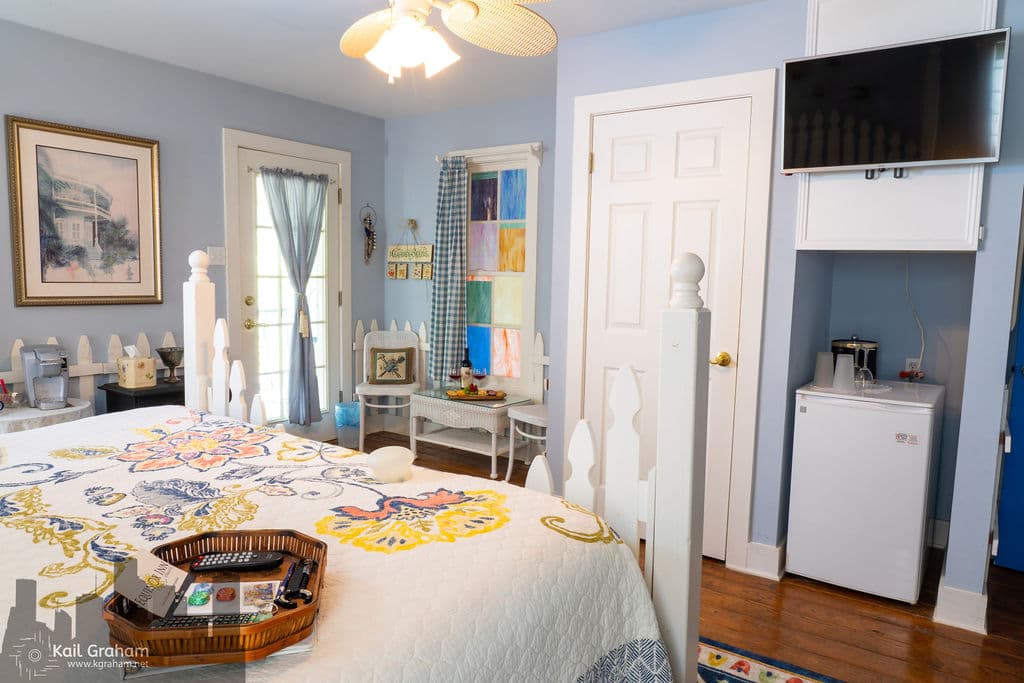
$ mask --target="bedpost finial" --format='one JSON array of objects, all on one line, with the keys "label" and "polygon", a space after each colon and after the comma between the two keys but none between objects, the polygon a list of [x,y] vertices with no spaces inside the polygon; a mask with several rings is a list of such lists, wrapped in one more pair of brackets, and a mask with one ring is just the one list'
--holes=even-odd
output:
[{"label": "bedpost finial", "polygon": [[699,256],[691,252],[685,252],[673,260],[670,271],[671,275],[671,295],[669,307],[673,309],[703,308],[704,303],[699,294],[700,290],[699,283],[705,273],[705,265]]},{"label": "bedpost finial", "polygon": [[210,260],[206,251],[202,250],[196,250],[190,253],[188,261],[191,268],[190,282],[209,282],[208,272],[208,268]]}]

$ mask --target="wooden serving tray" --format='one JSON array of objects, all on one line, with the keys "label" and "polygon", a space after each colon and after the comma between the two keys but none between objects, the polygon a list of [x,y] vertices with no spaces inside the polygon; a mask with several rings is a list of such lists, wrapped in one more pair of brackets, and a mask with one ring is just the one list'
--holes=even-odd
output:
[{"label": "wooden serving tray", "polygon": [[149,652],[146,656],[134,657],[145,665],[158,667],[243,662],[256,660],[303,640],[311,634],[320,605],[320,595],[326,571],[327,543],[293,530],[246,530],[242,531],[218,531],[192,536],[159,546],[152,551],[157,557],[186,571],[194,558],[205,553],[247,550],[283,552],[285,559],[277,569],[248,572],[195,572],[195,582],[254,581],[281,581],[291,562],[312,559],[316,561],[307,587],[313,594],[312,601],[290,610],[279,609],[273,617],[258,623],[243,625],[204,626],[184,629],[151,629],[148,624],[155,618],[152,614],[127,602],[116,593],[104,604],[103,616],[109,627],[111,644],[124,648],[129,652]]},{"label": "wooden serving tray", "polygon": [[502,391],[499,391],[494,395],[464,394],[459,394],[457,390],[448,390],[447,393],[448,398],[452,400],[473,401],[498,401],[506,399],[506,393]]}]

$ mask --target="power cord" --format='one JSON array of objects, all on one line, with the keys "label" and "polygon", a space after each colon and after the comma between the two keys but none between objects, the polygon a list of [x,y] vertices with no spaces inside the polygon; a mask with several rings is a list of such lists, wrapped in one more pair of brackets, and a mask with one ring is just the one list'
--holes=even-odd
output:
[{"label": "power cord", "polygon": [[918,358],[918,365],[916,371],[905,371],[900,373],[901,377],[912,381],[915,379],[923,379],[924,375],[923,369],[923,360],[926,347],[926,341],[925,332],[919,315],[913,300],[910,289],[910,254],[905,255],[905,293],[915,322],[919,330],[921,343]]}]

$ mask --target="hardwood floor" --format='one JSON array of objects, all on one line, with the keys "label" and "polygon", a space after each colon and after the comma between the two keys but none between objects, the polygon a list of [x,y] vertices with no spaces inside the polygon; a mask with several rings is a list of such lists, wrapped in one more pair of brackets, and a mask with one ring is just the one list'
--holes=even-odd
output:
[{"label": "hardwood floor", "polygon": [[[917,605],[908,605],[789,575],[779,583],[732,571],[719,561],[703,560],[701,631],[702,636],[852,683],[874,683],[894,681],[976,682],[993,683],[1024,681],[1024,574],[992,566],[989,581],[989,635],[985,636],[937,624],[931,620],[942,562],[941,552],[932,551],[921,599]],[[488,478],[489,458],[421,443],[416,464],[426,467]],[[367,436],[367,451],[386,445],[408,445],[408,438],[397,434],[379,433]],[[523,486],[528,466],[517,461],[511,482]],[[499,471],[503,473],[508,461],[499,457]]]}]

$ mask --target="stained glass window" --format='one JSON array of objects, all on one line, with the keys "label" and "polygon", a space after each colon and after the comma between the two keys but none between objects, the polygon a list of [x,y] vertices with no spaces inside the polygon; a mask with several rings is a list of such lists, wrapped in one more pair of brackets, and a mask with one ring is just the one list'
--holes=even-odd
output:
[{"label": "stained glass window", "polygon": [[524,309],[523,293],[526,268],[527,168],[514,168],[495,171],[472,172],[470,184],[466,295],[467,303],[467,344],[470,349],[470,359],[474,367],[496,377],[519,378],[522,374],[522,332]]}]

